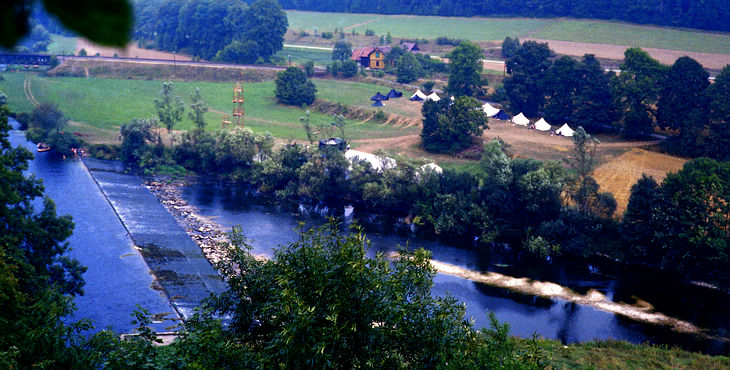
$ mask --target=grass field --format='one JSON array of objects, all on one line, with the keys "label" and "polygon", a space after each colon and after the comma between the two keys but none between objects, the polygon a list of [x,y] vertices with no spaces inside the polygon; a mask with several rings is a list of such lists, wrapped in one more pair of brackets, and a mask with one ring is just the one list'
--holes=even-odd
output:
[{"label": "grass field", "polygon": [[690,51],[721,54],[730,54],[730,34],[715,34],[636,25],[612,22],[575,20],[564,20],[553,23],[539,30],[532,35],[533,38],[567,41],[625,45],[662,49]]},{"label": "grass field", "polygon": [[52,42],[47,46],[48,53],[56,55],[65,55],[74,54],[76,49],[76,45],[78,38],[76,37],[61,36],[56,34],[52,34]]},{"label": "grass field", "polygon": [[272,56],[273,59],[278,59],[285,63],[289,60],[290,56],[292,62],[298,64],[303,64],[308,61],[313,61],[315,65],[324,66],[332,62],[332,51],[325,50],[311,49],[284,47],[283,49]]},{"label": "grass field", "polygon": [[[155,116],[154,101],[162,87],[162,82],[154,81],[81,78],[48,78],[33,74],[26,74],[30,79],[33,94],[38,101],[56,103],[70,120],[78,122],[74,130],[84,133],[105,134],[101,141],[115,140],[119,125],[129,122],[135,118],[146,118]],[[299,119],[303,114],[300,108],[283,106],[276,103],[273,93],[274,87],[273,81],[245,84],[246,105],[246,126],[257,132],[269,131],[276,137],[284,139],[305,139]],[[231,111],[232,86],[227,83],[193,82],[174,82],[175,91],[189,106],[189,95],[196,87],[200,87],[210,107],[210,113],[206,114],[207,130],[219,130],[221,117]],[[417,128],[400,128],[373,122],[360,122],[348,121],[347,133],[352,139],[389,137],[415,133]],[[7,95],[11,109],[17,111],[31,111],[32,105],[23,92],[24,73],[4,73],[5,80],[0,82],[0,87]],[[331,122],[331,117],[312,111],[312,119],[315,124]],[[176,129],[186,130],[192,128],[193,124],[186,116]]]},{"label": "grass field", "polygon": [[523,38],[528,37],[553,40],[636,46],[652,48],[725,54],[730,54],[730,34],[696,32],[692,31],[605,21],[564,19],[494,18],[475,18],[419,16],[359,14],[302,12],[287,10],[291,30],[332,30],[339,27],[350,27],[363,34],[366,29],[373,29],[378,35],[390,32],[393,37],[434,39],[440,36],[478,41],[502,41],[506,36]]},{"label": "grass field", "polygon": [[375,112],[380,109],[386,113],[393,113],[406,116],[417,116],[420,120],[421,114],[420,112],[422,104],[421,102],[413,102],[406,99],[413,93],[409,90],[400,89],[403,93],[404,97],[397,99],[392,99],[384,102],[385,107],[371,107],[370,97],[379,92],[386,94],[390,91],[390,87],[382,86],[366,83],[321,79],[323,80],[314,80],[317,87],[317,96],[325,100],[333,102],[339,102],[346,105],[371,110]]}]

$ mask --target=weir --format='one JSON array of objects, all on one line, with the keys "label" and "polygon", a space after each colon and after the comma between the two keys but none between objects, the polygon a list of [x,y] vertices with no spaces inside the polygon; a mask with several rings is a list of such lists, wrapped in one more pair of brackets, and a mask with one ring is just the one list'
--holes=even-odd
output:
[{"label": "weir", "polygon": [[84,158],[83,161],[95,181],[123,224],[138,249],[173,306],[183,319],[189,318],[204,299],[212,293],[219,293],[225,290],[225,285],[213,267],[203,254],[200,248],[147,188],[139,176],[125,172],[120,162],[99,160]]}]

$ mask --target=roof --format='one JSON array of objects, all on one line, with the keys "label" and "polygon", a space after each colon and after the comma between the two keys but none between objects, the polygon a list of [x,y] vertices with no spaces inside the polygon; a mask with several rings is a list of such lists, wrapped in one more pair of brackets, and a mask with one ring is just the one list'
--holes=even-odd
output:
[{"label": "roof", "polygon": [[420,49],[415,42],[402,42],[401,45],[406,51],[411,52],[416,51],[420,51]]},{"label": "roof", "polygon": [[374,47],[371,46],[367,47],[353,49],[352,54],[350,59],[355,60],[359,60],[362,58],[366,58],[370,56],[375,50],[379,51],[383,53],[387,53],[391,50],[390,46]]}]

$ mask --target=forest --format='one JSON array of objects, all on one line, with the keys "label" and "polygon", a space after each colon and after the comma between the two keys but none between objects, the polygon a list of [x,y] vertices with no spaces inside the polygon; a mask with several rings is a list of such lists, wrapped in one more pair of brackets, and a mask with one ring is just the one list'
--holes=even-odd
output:
[{"label": "forest", "polygon": [[730,30],[730,25],[726,21],[730,15],[730,3],[723,0],[689,1],[685,0],[602,0],[590,1],[558,0],[481,0],[477,1],[461,0],[401,0],[374,2],[359,0],[336,1],[332,0],[280,0],[280,5],[286,9],[335,12],[428,15],[453,16],[503,16],[549,18],[554,17],[566,17],[617,20],[636,23],[724,31]]}]

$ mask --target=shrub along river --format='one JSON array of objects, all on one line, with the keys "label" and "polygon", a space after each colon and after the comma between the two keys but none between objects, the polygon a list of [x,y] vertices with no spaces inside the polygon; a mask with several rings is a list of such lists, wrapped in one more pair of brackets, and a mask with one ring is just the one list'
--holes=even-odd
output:
[{"label": "shrub along river", "polygon": [[[299,223],[311,228],[323,224],[328,216],[339,217],[346,226],[355,221],[362,225],[372,243],[369,253],[398,251],[398,246],[423,247],[432,251],[434,260],[477,274],[490,271],[524,279],[551,282],[579,295],[598,291],[607,302],[624,302],[634,306],[653,306],[653,310],[704,329],[701,335],[678,332],[662,325],[653,325],[561,298],[544,298],[484,284],[463,277],[438,273],[435,278],[434,295],[450,294],[466,304],[467,316],[479,327],[488,325],[487,312],[494,311],[499,321],[510,323],[512,334],[529,338],[533,333],[567,343],[600,339],[609,339],[677,345],[687,349],[716,354],[730,354],[730,344],[723,338],[730,337],[730,296],[716,290],[687,284],[650,272],[627,273],[606,265],[588,265],[566,261],[535,261],[509,250],[498,248],[476,251],[470,246],[453,246],[419,238],[399,220],[383,216],[357,212],[349,207],[333,209],[295,204],[273,203],[254,195],[244,188],[227,182],[202,180],[184,187],[181,193],[184,200],[197,209],[199,215],[213,219],[226,229],[239,224],[247,237],[253,239],[254,253],[271,256],[274,248],[296,240]],[[135,230],[144,217],[157,217],[152,213],[139,211],[157,206],[146,188],[137,186],[133,177],[108,170],[103,171],[103,182],[121,184],[134,190],[121,196],[109,193],[107,198],[89,171],[79,159],[60,159],[51,153],[36,153],[28,171],[43,180],[47,195],[56,201],[59,214],[71,214],[76,225],[73,236],[68,240],[72,248],[71,255],[89,268],[84,277],[86,295],[76,298],[76,318],[90,317],[98,329],[109,327],[121,332],[132,332],[131,315],[137,304],[155,314],[177,317],[178,313],[188,314],[189,302],[178,302],[180,297],[171,295],[163,279],[156,280],[148,267],[159,271],[158,260],[144,259],[134,244]],[[145,221],[144,236],[170,234],[169,218],[163,223]],[[201,279],[176,279],[174,284],[187,284],[183,287],[168,286],[177,291],[200,291]],[[35,151],[22,132],[10,131],[11,143]],[[203,269],[198,256],[182,250],[175,258],[191,257],[195,269]],[[195,272],[211,290],[217,290],[208,272]],[[169,331],[170,322],[158,322],[153,327],[159,331]],[[187,261],[176,259],[172,265],[183,270]],[[139,220],[122,219],[140,214]],[[130,199],[136,190],[141,199]]]}]

